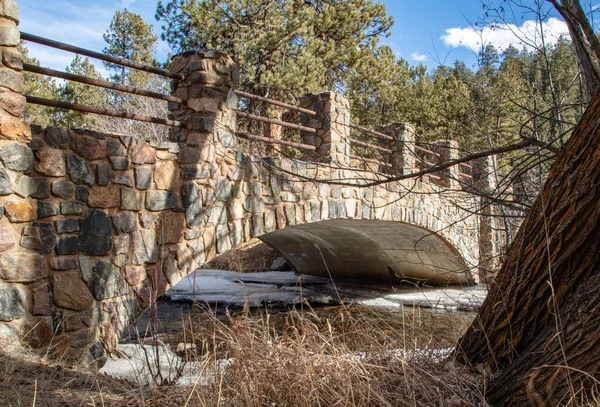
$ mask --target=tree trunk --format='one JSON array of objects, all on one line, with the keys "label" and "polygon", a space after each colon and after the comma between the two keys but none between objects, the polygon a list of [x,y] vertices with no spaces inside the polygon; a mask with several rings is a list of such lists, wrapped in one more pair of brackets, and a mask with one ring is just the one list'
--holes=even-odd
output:
[{"label": "tree trunk", "polygon": [[495,374],[489,383],[489,401],[496,405],[509,406],[564,404],[570,397],[588,393],[594,380],[600,379],[600,208],[600,96],[597,95],[552,167],[546,182],[506,256],[506,260],[474,322],[457,346],[456,356],[460,361],[474,365],[482,363],[489,365]]}]

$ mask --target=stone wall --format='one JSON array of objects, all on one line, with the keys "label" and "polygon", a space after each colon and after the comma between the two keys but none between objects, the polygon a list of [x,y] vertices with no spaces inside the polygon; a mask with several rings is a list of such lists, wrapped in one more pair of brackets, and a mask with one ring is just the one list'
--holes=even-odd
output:
[{"label": "stone wall", "polygon": [[[238,152],[235,134],[237,99],[233,91],[238,83],[238,67],[227,55],[213,50],[182,54],[173,59],[169,70],[184,74],[185,80],[172,82],[172,92],[185,101],[185,105],[169,104],[172,117],[189,125],[185,128],[172,130],[169,141],[146,141],[83,130],[30,127],[18,119],[24,108],[22,81],[15,35],[18,14],[13,0],[0,0],[0,37],[3,60],[0,75],[0,337],[40,347],[59,359],[99,367],[116,345],[119,338],[129,334],[129,322],[162,293],[186,275],[216,256],[266,233],[294,225],[330,219],[376,219],[410,223],[437,233],[458,250],[469,267],[478,268],[480,220],[469,213],[478,205],[477,199],[465,193],[450,191],[433,183],[410,180],[363,188],[368,181],[383,181],[383,175],[349,168],[347,135],[348,109],[346,98],[329,92],[306,98],[304,104],[318,110],[318,115],[305,123],[318,129],[313,142],[319,148],[313,162],[284,158],[258,158]],[[344,186],[312,181],[316,179],[343,180]]]}]

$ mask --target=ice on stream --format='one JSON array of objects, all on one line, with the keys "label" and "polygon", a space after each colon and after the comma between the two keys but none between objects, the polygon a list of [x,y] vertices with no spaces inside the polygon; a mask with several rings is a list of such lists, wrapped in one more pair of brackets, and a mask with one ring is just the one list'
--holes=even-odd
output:
[{"label": "ice on stream", "polygon": [[487,292],[484,286],[460,287],[436,287],[394,286],[361,280],[341,279],[334,280],[323,277],[297,274],[291,271],[283,272],[240,273],[226,270],[201,269],[189,275],[168,291],[165,296],[174,301],[194,301],[216,305],[240,307],[246,306],[255,307],[263,305],[294,305],[306,301],[314,305],[332,305],[347,303],[376,307],[397,308],[405,305],[445,309],[475,309],[481,305]]}]

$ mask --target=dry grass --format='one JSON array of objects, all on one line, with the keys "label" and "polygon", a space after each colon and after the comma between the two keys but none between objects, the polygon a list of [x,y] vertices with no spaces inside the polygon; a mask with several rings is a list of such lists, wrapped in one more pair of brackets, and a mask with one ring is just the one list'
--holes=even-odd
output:
[{"label": "dry grass", "polygon": [[[207,313],[198,313],[191,324],[196,332],[186,331],[187,338],[194,334],[198,352],[187,356],[206,361],[203,378],[212,377],[211,384],[198,384],[194,386],[160,386],[136,387],[124,382],[47,364],[31,358],[0,357],[0,398],[5,405],[52,406],[272,406],[443,406],[451,407],[485,406],[485,372],[481,369],[470,369],[455,363],[438,349],[452,343],[453,335],[442,340],[418,312],[406,312],[395,322],[375,311],[356,312],[351,308],[338,309],[323,318],[307,307],[303,310],[290,312],[280,319],[269,313],[251,316],[247,311],[222,321]],[[455,336],[460,335],[465,323],[459,323]],[[223,360],[229,360],[228,366],[223,369]]]},{"label": "dry grass", "polygon": [[250,272],[254,272],[269,271],[272,263],[276,258],[280,256],[277,251],[256,238],[251,240],[238,249],[231,250],[215,258],[202,267],[207,268],[221,269],[245,273]]}]

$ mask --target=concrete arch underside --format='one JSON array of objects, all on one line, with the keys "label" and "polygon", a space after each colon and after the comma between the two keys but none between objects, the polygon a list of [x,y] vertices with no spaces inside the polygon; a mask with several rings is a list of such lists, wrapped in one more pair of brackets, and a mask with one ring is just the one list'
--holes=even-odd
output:
[{"label": "concrete arch underside", "polygon": [[457,250],[441,236],[424,228],[398,221],[347,219],[336,219],[291,226],[263,235],[259,238],[279,251],[298,273],[333,277],[370,279],[394,282],[402,281],[429,284],[473,284],[473,279],[466,263]]}]

